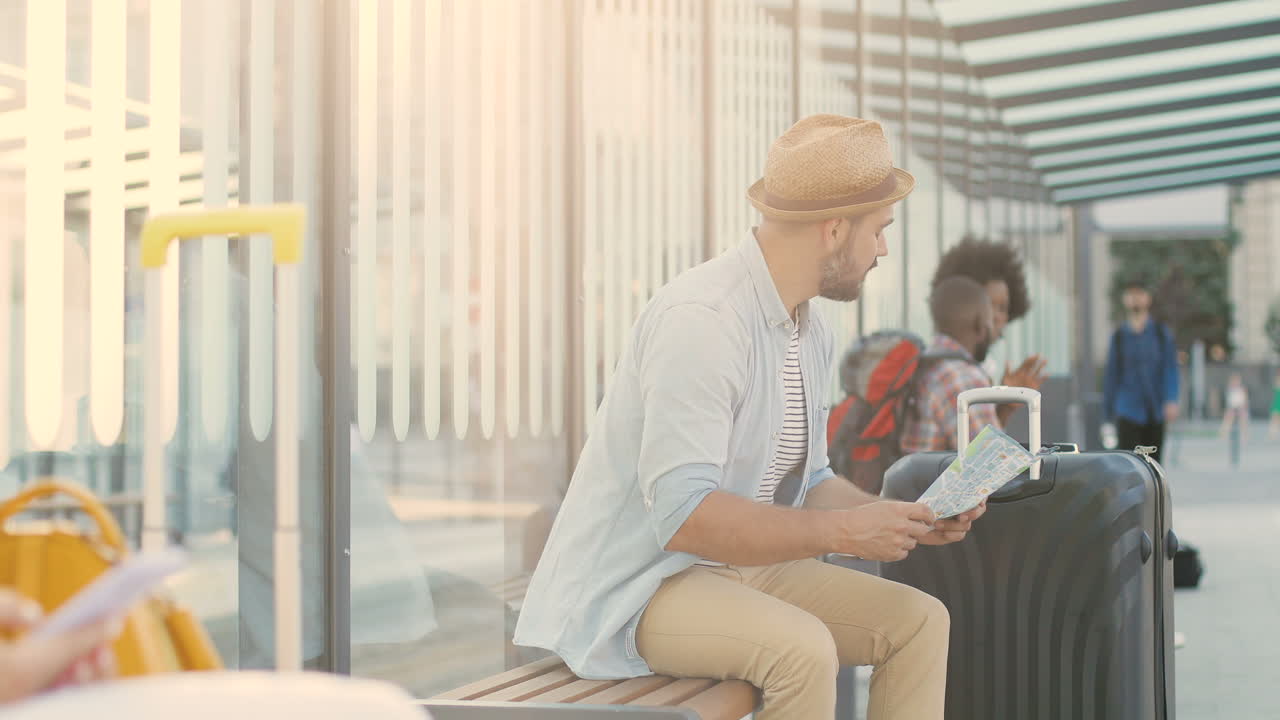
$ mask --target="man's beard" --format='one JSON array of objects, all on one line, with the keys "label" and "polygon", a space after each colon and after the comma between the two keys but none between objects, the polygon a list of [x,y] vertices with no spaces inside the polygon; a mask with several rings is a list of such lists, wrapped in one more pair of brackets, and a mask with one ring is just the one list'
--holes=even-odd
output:
[{"label": "man's beard", "polygon": [[985,362],[993,343],[992,341],[986,340],[978,343],[974,349],[973,356],[975,361],[980,364]]},{"label": "man's beard", "polygon": [[820,297],[839,302],[849,302],[859,298],[867,273],[879,264],[875,261],[861,274],[856,273],[856,263],[853,250],[854,240],[852,232],[846,242],[824,262],[819,292]]}]

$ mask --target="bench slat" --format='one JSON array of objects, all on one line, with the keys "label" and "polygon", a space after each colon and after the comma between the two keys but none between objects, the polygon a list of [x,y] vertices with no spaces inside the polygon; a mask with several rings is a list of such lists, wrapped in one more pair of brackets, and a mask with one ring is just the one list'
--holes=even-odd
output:
[{"label": "bench slat", "polygon": [[674,677],[652,675],[629,679],[609,689],[590,697],[590,704],[613,705],[623,705],[673,683]]},{"label": "bench slat", "polygon": [[739,679],[721,682],[683,702],[678,706],[695,711],[702,720],[739,720],[755,710],[759,702],[759,694],[755,687]]},{"label": "bench slat", "polygon": [[564,663],[557,657],[552,656],[461,687],[438,695],[437,699],[448,700],[474,700],[483,696],[525,682],[556,669],[564,667]]},{"label": "bench slat", "polygon": [[538,703],[574,703],[583,702],[585,697],[587,703],[596,702],[592,696],[609,689],[621,683],[620,680],[578,680],[540,695],[535,698]]},{"label": "bench slat", "polygon": [[577,676],[565,666],[532,678],[522,683],[516,684],[495,692],[486,694],[478,698],[489,702],[522,702],[538,698],[541,694],[561,687],[578,680]]},{"label": "bench slat", "polygon": [[632,701],[626,704],[633,705],[656,706],[674,706],[679,704],[715,685],[718,681],[704,678],[687,678],[678,680],[666,686]]}]

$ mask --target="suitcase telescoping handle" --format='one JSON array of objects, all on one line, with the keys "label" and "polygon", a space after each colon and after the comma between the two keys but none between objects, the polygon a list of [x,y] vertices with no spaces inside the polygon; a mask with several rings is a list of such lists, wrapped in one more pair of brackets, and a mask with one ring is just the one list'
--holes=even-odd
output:
[{"label": "suitcase telescoping handle", "polygon": [[[1041,394],[1033,389],[1019,387],[995,386],[995,387],[971,389],[960,393],[958,401],[957,444],[957,459],[963,464],[964,449],[969,443],[969,409],[971,405],[991,403],[1012,404],[1024,404],[1028,406],[1029,424],[1029,448],[1032,453],[1038,453],[1041,443]],[[1040,480],[1041,460],[1035,460],[1030,469],[1030,480]]]},{"label": "suitcase telescoping handle", "polygon": [[145,354],[148,362],[144,387],[145,430],[143,469],[143,549],[160,549],[166,545],[165,488],[162,379],[162,320],[163,272],[170,241],[209,235],[269,234],[273,241],[276,270],[276,399],[275,441],[276,523],[274,538],[275,634],[276,665],[279,670],[301,670],[301,581],[298,474],[299,451],[298,430],[298,303],[297,266],[301,257],[305,211],[302,205],[288,204],[157,215],[148,219],[141,232],[141,260],[146,273],[145,302],[146,313]]}]

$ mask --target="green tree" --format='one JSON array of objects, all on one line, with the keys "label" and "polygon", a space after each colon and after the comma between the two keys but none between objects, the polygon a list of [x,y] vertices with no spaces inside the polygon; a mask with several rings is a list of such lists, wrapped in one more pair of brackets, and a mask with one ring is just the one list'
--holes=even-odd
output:
[{"label": "green tree", "polygon": [[1276,298],[1270,305],[1267,318],[1264,329],[1273,351],[1280,356],[1280,298]]}]

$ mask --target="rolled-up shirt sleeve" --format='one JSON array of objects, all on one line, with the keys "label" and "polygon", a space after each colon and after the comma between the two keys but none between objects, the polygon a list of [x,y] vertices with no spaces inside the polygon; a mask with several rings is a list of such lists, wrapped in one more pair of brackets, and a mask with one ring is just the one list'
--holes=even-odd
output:
[{"label": "rolled-up shirt sleeve", "polygon": [[640,488],[658,544],[664,549],[700,502],[722,485],[734,415],[744,388],[746,353],[741,341],[735,338],[736,319],[724,317],[716,308],[699,304],[682,304],[667,309],[655,318],[637,349],[644,418],[637,473]]}]

